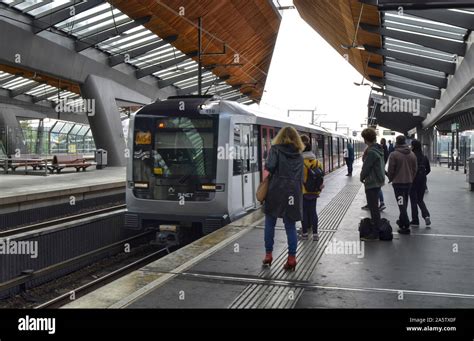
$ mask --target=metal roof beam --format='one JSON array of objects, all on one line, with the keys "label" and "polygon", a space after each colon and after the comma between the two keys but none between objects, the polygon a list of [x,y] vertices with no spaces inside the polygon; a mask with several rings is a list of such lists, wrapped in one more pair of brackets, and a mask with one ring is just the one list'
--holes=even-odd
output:
[{"label": "metal roof beam", "polygon": [[0,86],[13,80],[17,77],[19,76],[17,75],[11,75],[7,77],[2,80],[0,80]]},{"label": "metal roof beam", "polygon": [[143,17],[133,21],[120,26],[111,28],[99,33],[86,37],[81,40],[76,41],[75,46],[76,51],[79,52],[108,39],[112,37],[117,36],[135,27],[146,24],[152,17],[148,16],[147,17]]},{"label": "metal roof beam", "polygon": [[403,12],[417,17],[422,18],[455,26],[460,27],[471,30],[474,30],[474,24],[473,15],[468,14],[463,12],[451,11],[444,9],[425,9],[421,10],[406,10]]},{"label": "metal roof beam", "polygon": [[33,19],[33,31],[35,34],[54,26],[55,25],[70,18],[71,18],[71,7],[75,6],[74,7],[75,15],[79,14],[96,6],[104,3],[104,0],[89,0],[76,5],[72,4],[68,7],[57,11],[53,13],[49,13],[37,19]]},{"label": "metal roof beam", "polygon": [[135,58],[148,52],[163,46],[177,39],[177,36],[173,36],[162,40],[130,51],[125,53],[114,55],[109,57],[109,65],[113,67],[114,66],[124,63],[127,58],[130,59]]},{"label": "metal roof beam", "polygon": [[456,40],[460,41],[464,40],[464,33],[451,32],[445,31],[439,31],[439,27],[437,28],[431,28],[427,23],[423,23],[423,26],[416,26],[417,24],[413,22],[407,21],[401,21],[407,18],[403,17],[404,18],[397,18],[397,22],[394,22],[392,18],[388,18],[386,17],[384,21],[384,26],[388,28],[403,30],[407,30],[407,31],[436,36],[440,38],[444,38]]},{"label": "metal roof beam", "polygon": [[390,57],[407,63],[443,72],[447,74],[455,74],[456,65],[453,63],[447,62],[425,57],[403,53],[398,52],[385,49],[374,48],[369,46],[364,46],[366,50],[372,53],[381,55],[386,57]]},{"label": "metal roof beam", "polygon": [[369,63],[369,67],[376,69],[399,76],[414,80],[423,83],[438,87],[439,88],[447,88],[447,79],[433,76],[417,72],[407,69],[403,69],[382,65],[377,64]]},{"label": "metal roof beam", "polygon": [[360,26],[365,31],[381,35],[399,40],[408,42],[413,43],[437,50],[453,54],[456,54],[460,56],[464,56],[466,51],[466,44],[458,42],[426,36],[417,34],[390,29],[373,25],[370,25],[362,23]]},{"label": "metal roof beam", "polygon": [[[407,94],[399,91],[393,90],[384,90],[385,94],[390,96],[399,98],[404,99],[415,100],[419,100],[421,105],[428,108],[431,108],[435,106],[436,102],[434,99],[428,99],[424,98],[414,95]],[[404,89],[399,89],[402,90]]]},{"label": "metal roof beam", "polygon": [[46,82],[34,82],[13,90],[10,90],[10,97],[13,98],[18,96],[29,91],[42,84]]},{"label": "metal roof beam", "polygon": [[145,68],[136,71],[136,77],[139,79],[144,77],[166,69],[177,64],[197,55],[197,51],[195,51],[191,53],[175,59],[169,60],[165,62]]},{"label": "metal roof beam", "polygon": [[[54,95],[58,93],[58,89],[54,89],[54,90],[49,91],[44,94],[43,95],[34,97],[34,98],[33,102],[36,103],[45,100]],[[62,92],[66,89],[62,89],[61,92]]]},{"label": "metal roof beam", "polygon": [[406,90],[415,93],[435,99],[439,99],[441,95],[441,91],[439,90],[435,90],[411,84],[401,82],[384,78],[382,82],[386,85],[392,86]]}]

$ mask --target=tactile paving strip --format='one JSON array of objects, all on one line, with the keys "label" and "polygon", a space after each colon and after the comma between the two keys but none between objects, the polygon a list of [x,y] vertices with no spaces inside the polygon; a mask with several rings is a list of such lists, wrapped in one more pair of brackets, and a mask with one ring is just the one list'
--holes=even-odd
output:
[{"label": "tactile paving strip", "polygon": [[[362,185],[360,183],[356,185],[348,185],[341,190],[326,206],[319,214],[319,222],[318,227],[323,231],[319,233],[320,239],[318,242],[314,242],[310,239],[306,241],[298,241],[297,258],[298,264],[295,272],[283,270],[283,266],[287,259],[287,251],[282,252],[274,261],[269,269],[264,269],[260,272],[259,277],[271,280],[299,281],[301,282],[308,281],[318,262],[324,252],[325,246],[332,238],[347,211]],[[292,308],[296,303],[303,292],[304,288],[294,288],[275,285],[257,284],[249,284],[242,292],[231,304],[228,308],[237,308],[241,309],[256,308]]]}]

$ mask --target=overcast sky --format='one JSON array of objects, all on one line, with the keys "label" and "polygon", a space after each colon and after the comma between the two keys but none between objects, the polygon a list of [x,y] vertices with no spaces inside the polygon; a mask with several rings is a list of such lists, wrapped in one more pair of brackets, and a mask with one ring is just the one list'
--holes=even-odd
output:
[{"label": "overcast sky", "polygon": [[[319,117],[319,121],[339,121],[339,126],[349,126],[351,130],[361,130],[361,124],[367,116],[367,104],[370,88],[366,86],[358,87],[352,83],[362,81],[362,76],[299,16],[298,11],[294,10],[284,10],[279,33],[266,83],[265,90],[260,106],[260,110],[277,115],[287,115],[287,109],[316,109],[318,114],[326,114]],[[291,114],[296,118],[310,123],[310,113]]]}]

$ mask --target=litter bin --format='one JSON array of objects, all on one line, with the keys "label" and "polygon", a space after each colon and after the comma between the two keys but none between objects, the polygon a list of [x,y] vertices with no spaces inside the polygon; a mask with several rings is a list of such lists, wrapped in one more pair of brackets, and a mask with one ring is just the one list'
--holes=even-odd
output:
[{"label": "litter bin", "polygon": [[469,173],[468,180],[470,184],[470,190],[473,191],[474,191],[474,156],[471,156],[469,160]]},{"label": "litter bin", "polygon": [[96,170],[97,169],[102,169],[106,167],[107,165],[107,151],[103,149],[97,149],[95,153]]}]

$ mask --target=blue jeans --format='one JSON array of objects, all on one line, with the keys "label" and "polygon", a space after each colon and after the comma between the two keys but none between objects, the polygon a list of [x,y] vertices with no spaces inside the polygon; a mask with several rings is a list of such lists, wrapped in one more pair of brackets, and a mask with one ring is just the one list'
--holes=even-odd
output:
[{"label": "blue jeans", "polygon": [[[297,245],[297,241],[296,222],[290,220],[285,217],[283,220],[285,227],[288,243],[288,254],[296,257]],[[265,215],[265,227],[264,234],[265,246],[266,252],[272,252],[274,243],[275,228],[277,220],[278,219],[269,215]]]},{"label": "blue jeans", "polygon": [[384,198],[383,193],[381,187],[380,190],[378,194],[378,196],[380,204],[384,203]]},{"label": "blue jeans", "polygon": [[317,234],[318,222],[318,218],[316,210],[316,206],[317,200],[316,198],[312,199],[305,199],[304,197],[303,202],[303,211],[302,228],[302,232],[304,233],[308,233],[309,228],[312,227],[313,234]]}]

